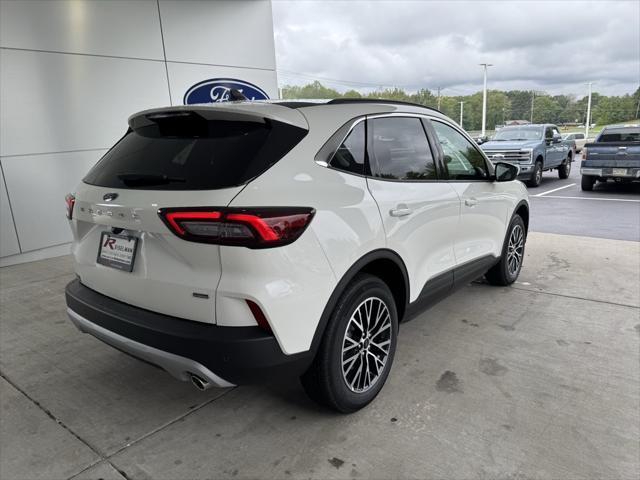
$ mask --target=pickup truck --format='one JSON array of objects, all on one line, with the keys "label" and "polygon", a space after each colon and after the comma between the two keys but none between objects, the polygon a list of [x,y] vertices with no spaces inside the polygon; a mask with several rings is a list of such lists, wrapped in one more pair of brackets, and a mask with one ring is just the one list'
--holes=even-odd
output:
[{"label": "pickup truck", "polygon": [[617,182],[625,182],[640,181],[640,124],[638,125],[616,125],[605,127],[596,138],[595,142],[586,144],[582,153],[581,171],[582,177],[581,186],[583,191],[592,191],[596,182],[607,182],[610,178]]},{"label": "pickup truck", "polygon": [[575,141],[575,152],[581,152],[587,142],[587,138],[586,138],[584,133],[568,133],[563,135],[563,140],[568,141]]},{"label": "pickup truck", "polygon": [[493,163],[502,162],[511,163],[520,166],[519,179],[523,181],[530,187],[539,187],[543,171],[557,169],[561,180],[569,177],[574,154],[573,142],[563,141],[557,126],[550,124],[525,124],[527,125],[507,126],[500,129],[490,141],[481,144],[481,148]]}]

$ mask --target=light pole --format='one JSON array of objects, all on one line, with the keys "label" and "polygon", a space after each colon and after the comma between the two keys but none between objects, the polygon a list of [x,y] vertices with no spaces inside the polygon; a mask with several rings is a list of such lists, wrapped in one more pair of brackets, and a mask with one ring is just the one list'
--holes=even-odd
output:
[{"label": "light pole", "polygon": [[593,82],[589,82],[588,84],[589,88],[588,99],[587,112],[587,116],[585,124],[585,138],[588,138],[588,136],[591,120],[591,112],[592,90],[592,86]]},{"label": "light pole", "polygon": [[441,93],[442,87],[437,87],[437,109],[440,110],[441,108]]},{"label": "light pole", "polygon": [[465,102],[464,101],[460,101],[460,119],[459,124],[462,129],[463,127],[463,106]]},{"label": "light pole", "polygon": [[533,123],[534,103],[535,95],[535,90],[533,90],[532,93],[531,106],[530,119],[530,123],[534,124]]},{"label": "light pole", "polygon": [[481,63],[480,66],[483,66],[484,74],[483,100],[482,117],[482,131],[481,136],[484,137],[486,132],[486,116],[487,94],[487,68],[494,65],[487,63]]}]

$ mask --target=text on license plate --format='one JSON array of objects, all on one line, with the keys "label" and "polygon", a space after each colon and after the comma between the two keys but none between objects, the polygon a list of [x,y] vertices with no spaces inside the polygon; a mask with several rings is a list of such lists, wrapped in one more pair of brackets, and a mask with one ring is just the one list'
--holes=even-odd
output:
[{"label": "text on license plate", "polygon": [[138,238],[134,237],[123,236],[112,234],[108,232],[102,232],[98,253],[97,262],[103,265],[129,272],[132,271],[134,262]]},{"label": "text on license plate", "polygon": [[627,169],[625,168],[614,168],[613,167],[612,172],[613,175],[622,176],[626,175],[627,171]]}]

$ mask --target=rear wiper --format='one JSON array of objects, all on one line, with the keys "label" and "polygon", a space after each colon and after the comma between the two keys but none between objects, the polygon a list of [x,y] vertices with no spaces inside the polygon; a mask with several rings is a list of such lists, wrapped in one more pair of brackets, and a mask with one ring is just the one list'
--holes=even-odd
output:
[{"label": "rear wiper", "polygon": [[115,175],[126,185],[129,186],[158,185],[173,183],[182,183],[186,182],[186,179],[181,177],[172,177],[162,174],[153,174],[131,173],[123,173]]}]

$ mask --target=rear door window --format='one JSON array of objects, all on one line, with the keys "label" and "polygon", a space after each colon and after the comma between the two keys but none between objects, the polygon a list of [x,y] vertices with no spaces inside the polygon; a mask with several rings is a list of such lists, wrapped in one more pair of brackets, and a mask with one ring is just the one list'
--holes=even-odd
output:
[{"label": "rear door window", "polygon": [[375,176],[385,179],[403,180],[407,181],[416,180],[437,180],[437,173],[432,153],[429,146],[422,122],[418,118],[406,117],[387,117],[369,120],[368,126],[371,151],[370,159]]},{"label": "rear door window", "polygon": [[307,130],[276,121],[257,118],[252,121],[207,120],[196,115],[159,119],[153,124],[131,130],[92,168],[82,181],[93,185],[112,188],[167,190],[207,190],[227,188],[244,184],[261,174],[285,155],[306,135]]}]

